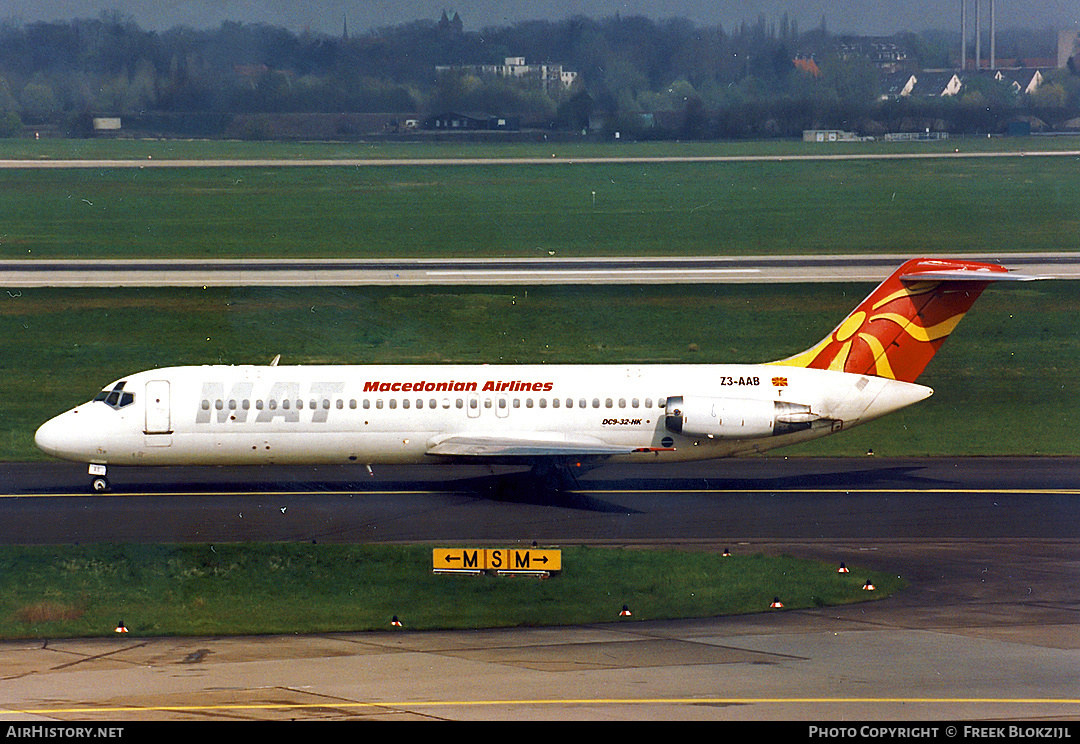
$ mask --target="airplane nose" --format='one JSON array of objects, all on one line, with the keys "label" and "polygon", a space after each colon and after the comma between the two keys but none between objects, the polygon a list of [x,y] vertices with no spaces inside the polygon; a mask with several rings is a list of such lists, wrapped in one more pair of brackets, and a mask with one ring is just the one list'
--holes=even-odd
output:
[{"label": "airplane nose", "polygon": [[35,434],[34,440],[37,447],[49,455],[58,456],[62,448],[62,444],[63,424],[59,422],[58,417],[50,420],[41,425],[37,430]]},{"label": "airplane nose", "polygon": [[72,412],[68,412],[47,421],[38,428],[34,437],[36,446],[47,454],[64,459],[79,459],[82,454],[77,432],[72,424],[76,423],[71,418]]}]

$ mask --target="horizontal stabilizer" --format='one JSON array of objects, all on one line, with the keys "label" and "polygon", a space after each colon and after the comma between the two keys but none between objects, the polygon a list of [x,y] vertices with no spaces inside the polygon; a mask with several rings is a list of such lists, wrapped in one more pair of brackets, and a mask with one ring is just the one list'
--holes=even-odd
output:
[{"label": "horizontal stabilizer", "polygon": [[956,270],[927,271],[914,273],[906,273],[899,276],[902,281],[1031,281],[1047,279],[1046,277],[1024,274],[1020,272],[1010,271],[1005,272],[980,269],[962,269]]}]

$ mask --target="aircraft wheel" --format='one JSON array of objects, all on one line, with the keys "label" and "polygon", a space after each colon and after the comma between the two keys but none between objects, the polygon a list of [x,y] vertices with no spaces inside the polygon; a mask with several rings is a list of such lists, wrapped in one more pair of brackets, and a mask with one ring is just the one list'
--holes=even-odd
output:
[{"label": "aircraft wheel", "polygon": [[92,479],[91,486],[92,490],[96,493],[105,493],[110,491],[110,485],[106,477],[100,476]]}]

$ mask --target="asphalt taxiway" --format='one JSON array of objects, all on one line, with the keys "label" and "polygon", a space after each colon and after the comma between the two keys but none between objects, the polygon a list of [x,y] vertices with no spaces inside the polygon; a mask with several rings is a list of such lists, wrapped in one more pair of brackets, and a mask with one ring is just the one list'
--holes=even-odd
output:
[{"label": "asphalt taxiway", "polygon": [[0,466],[0,538],[5,542],[312,540],[328,542],[513,540],[783,553],[898,572],[911,586],[893,597],[851,607],[769,611],[745,617],[658,621],[642,606],[632,617],[592,626],[452,632],[411,632],[403,610],[404,627],[375,633],[249,638],[117,638],[0,643],[0,718],[12,720],[282,719],[637,719],[930,720],[1009,719],[1040,722],[1078,718],[1080,708],[1080,458],[851,459],[850,460],[770,458],[645,469],[601,468],[582,478],[579,490],[556,499],[520,487],[498,488],[483,470],[378,468],[374,477],[339,468],[131,470],[113,472],[116,494],[86,496],[84,468],[53,463]]}]

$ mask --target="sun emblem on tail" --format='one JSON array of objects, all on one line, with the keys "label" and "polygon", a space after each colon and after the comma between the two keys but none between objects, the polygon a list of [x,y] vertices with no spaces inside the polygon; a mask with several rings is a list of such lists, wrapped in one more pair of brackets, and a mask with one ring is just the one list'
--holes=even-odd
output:
[{"label": "sun emblem on tail", "polygon": [[944,341],[949,336],[986,285],[980,282],[904,281],[898,272],[884,282],[824,339],[806,351],[773,364],[821,369],[869,375],[912,382],[916,379]]}]

